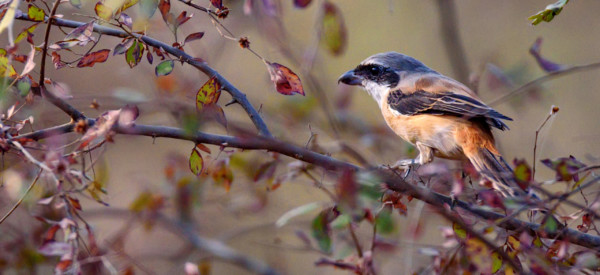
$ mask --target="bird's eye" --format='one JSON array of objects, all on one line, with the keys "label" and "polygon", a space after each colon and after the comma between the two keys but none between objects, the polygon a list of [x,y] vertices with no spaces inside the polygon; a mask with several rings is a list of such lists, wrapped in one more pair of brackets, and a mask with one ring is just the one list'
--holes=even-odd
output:
[{"label": "bird's eye", "polygon": [[382,69],[381,68],[377,66],[372,66],[374,67],[371,67],[369,71],[371,75],[376,76],[377,76],[382,73]]}]

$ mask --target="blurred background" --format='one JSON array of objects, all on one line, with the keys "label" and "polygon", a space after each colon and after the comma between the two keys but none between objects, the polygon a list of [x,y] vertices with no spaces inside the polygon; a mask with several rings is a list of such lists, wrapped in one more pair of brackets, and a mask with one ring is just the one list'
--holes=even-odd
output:
[{"label": "blurred background", "polygon": [[[460,80],[477,91],[484,102],[492,102],[520,86],[546,74],[528,51],[537,38],[543,38],[541,53],[545,58],[567,66],[600,62],[600,19],[597,15],[600,5],[597,1],[573,1],[551,22],[532,26],[527,18],[551,4],[552,0],[520,1],[464,0],[455,2],[457,33],[464,52],[463,62],[469,72],[457,72],[444,39],[443,14],[449,11],[443,1],[386,1],[331,0],[345,22],[347,41],[339,55],[331,54],[318,40],[322,1],[315,1],[303,9],[295,8],[291,1],[280,1],[274,16],[256,0],[250,14],[244,13],[244,1],[223,1],[232,10],[223,24],[238,37],[248,37],[251,48],[267,60],[288,66],[302,78],[306,96],[282,96],[275,91],[263,61],[233,41],[221,37],[205,14],[195,11],[192,19],[180,29],[180,39],[191,32],[204,31],[205,37],[184,47],[189,54],[203,59],[243,92],[262,115],[274,136],[300,145],[317,142],[320,150],[349,161],[357,161],[342,152],[342,145],[350,146],[372,164],[391,164],[400,159],[414,156],[414,150],[388,130],[375,103],[366,92],[354,87],[337,86],[337,78],[370,55],[386,51],[397,51],[414,57],[441,73]],[[230,156],[234,174],[231,191],[205,177],[190,191],[198,196],[192,214],[202,236],[222,240],[240,252],[263,260],[285,274],[347,274],[329,267],[316,267],[313,263],[323,256],[318,251],[303,248],[298,231],[309,233],[311,220],[318,211],[297,217],[281,228],[274,226],[275,221],[290,209],[315,201],[328,203],[329,198],[304,176],[284,182],[275,191],[267,180],[253,180],[259,166],[274,158],[267,152],[242,152],[231,148],[219,154],[219,147],[209,146],[213,152],[204,159],[209,164]],[[183,262],[201,262],[213,274],[245,274],[244,270],[190,250],[184,241],[167,229],[133,221],[130,214],[113,210],[130,209],[140,193],[173,194],[176,188],[166,177],[165,170],[171,162],[185,161],[194,145],[183,141],[142,137],[118,136],[94,157],[98,157],[97,169],[106,174],[107,207],[89,199],[83,199],[83,216],[96,230],[98,243],[111,251],[125,251],[127,258],[117,252],[113,255],[116,265],[130,257],[136,272],[162,274],[183,272]],[[537,160],[572,155],[586,164],[598,164],[599,142],[599,70],[587,70],[551,79],[492,107],[515,120],[509,124],[510,131],[495,133],[500,150],[508,161],[518,158],[532,163],[535,133],[555,104],[561,111],[540,131]],[[201,73],[177,62],[171,75],[159,78],[154,75],[154,66],[144,61],[131,70],[122,56],[111,56],[108,61],[89,68],[56,70],[48,66],[47,76],[68,86],[74,104],[91,117],[129,103],[138,104],[141,114],[138,123],[181,126],[188,110],[193,110],[196,92],[208,78]],[[448,225],[419,202],[411,201],[406,216],[395,215],[396,229],[385,238],[395,244],[395,249],[376,251],[375,262],[380,274],[408,274],[429,263],[430,256],[417,252],[428,247],[439,247],[444,240],[439,229]],[[68,122],[67,118],[48,103],[38,100],[30,111],[42,118],[36,122],[39,128]],[[170,43],[174,40],[158,13],[149,20],[148,36]],[[230,125],[252,129],[249,120],[239,105],[223,107]],[[37,211],[35,201],[37,194],[7,221],[11,227],[19,227],[20,220]],[[67,18],[86,22],[91,19],[77,14],[93,14],[94,3],[85,1],[81,11],[66,7],[60,10]],[[336,231],[333,258],[345,258],[354,249],[340,241],[349,238],[346,232]],[[223,134],[235,134],[216,123],[203,123],[202,131]],[[551,180],[555,173],[538,162],[536,180]],[[358,237],[364,246],[370,245],[371,228],[364,224],[358,230]],[[121,40],[103,35],[99,48],[112,48]],[[292,160],[280,155],[282,161],[274,175],[284,174]],[[176,202],[167,200],[162,211],[168,215],[176,215]],[[331,188],[336,179],[317,169],[326,187]],[[172,1],[172,11],[192,10],[180,2]],[[2,213],[11,206],[14,197],[0,203]],[[455,168],[461,164],[436,160],[435,164]],[[54,29],[51,41],[61,40],[65,35]],[[222,107],[231,98],[224,92],[219,102]],[[88,107],[94,98],[101,105],[98,110]],[[30,25],[18,21],[15,31]],[[34,38],[38,42],[43,35],[39,29]],[[208,6],[210,1],[200,0],[198,4]]]}]

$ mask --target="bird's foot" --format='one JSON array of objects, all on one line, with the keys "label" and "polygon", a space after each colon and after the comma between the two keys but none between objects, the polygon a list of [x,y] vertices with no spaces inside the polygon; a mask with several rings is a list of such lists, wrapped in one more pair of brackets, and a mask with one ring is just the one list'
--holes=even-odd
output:
[{"label": "bird's foot", "polygon": [[405,160],[400,160],[391,166],[389,166],[390,169],[399,170],[404,170],[405,173],[404,173],[403,177],[405,178],[409,175],[411,171],[418,169],[420,165],[420,163],[415,159],[403,159]]}]

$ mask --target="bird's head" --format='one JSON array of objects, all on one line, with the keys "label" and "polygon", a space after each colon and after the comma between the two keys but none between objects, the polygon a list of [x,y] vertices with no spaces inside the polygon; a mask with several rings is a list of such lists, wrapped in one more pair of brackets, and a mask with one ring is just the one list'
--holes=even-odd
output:
[{"label": "bird's head", "polygon": [[401,79],[417,73],[436,73],[434,71],[416,59],[406,55],[395,52],[387,52],[373,55],[364,60],[355,68],[345,73],[338,79],[338,83],[343,83],[349,85],[354,85],[363,87],[377,101],[380,103],[382,96],[391,89],[397,86]]}]

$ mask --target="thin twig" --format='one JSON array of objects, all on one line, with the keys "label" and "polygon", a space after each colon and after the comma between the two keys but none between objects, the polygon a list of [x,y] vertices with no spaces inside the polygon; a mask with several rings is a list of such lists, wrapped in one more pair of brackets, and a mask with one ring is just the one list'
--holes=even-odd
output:
[{"label": "thin twig", "polygon": [[21,197],[15,204],[0,220],[0,224],[1,224],[15,211],[35,185],[37,182],[43,170],[41,169],[40,169],[32,183],[29,186],[25,192]]},{"label": "thin twig", "polygon": [[537,153],[538,137],[541,130],[546,124],[558,111],[558,107],[552,106],[551,109],[550,113],[538,128],[535,133],[535,138],[534,143],[533,154],[532,181],[535,181],[535,177],[536,171],[537,162],[536,157]]},{"label": "thin twig", "polygon": [[551,72],[541,77],[535,79],[498,98],[489,102],[488,106],[493,106],[505,102],[512,97],[522,93],[528,91],[544,82],[563,76],[573,73],[581,71],[591,70],[600,68],[600,62],[597,62],[584,65],[580,65],[568,67],[567,68]]}]

